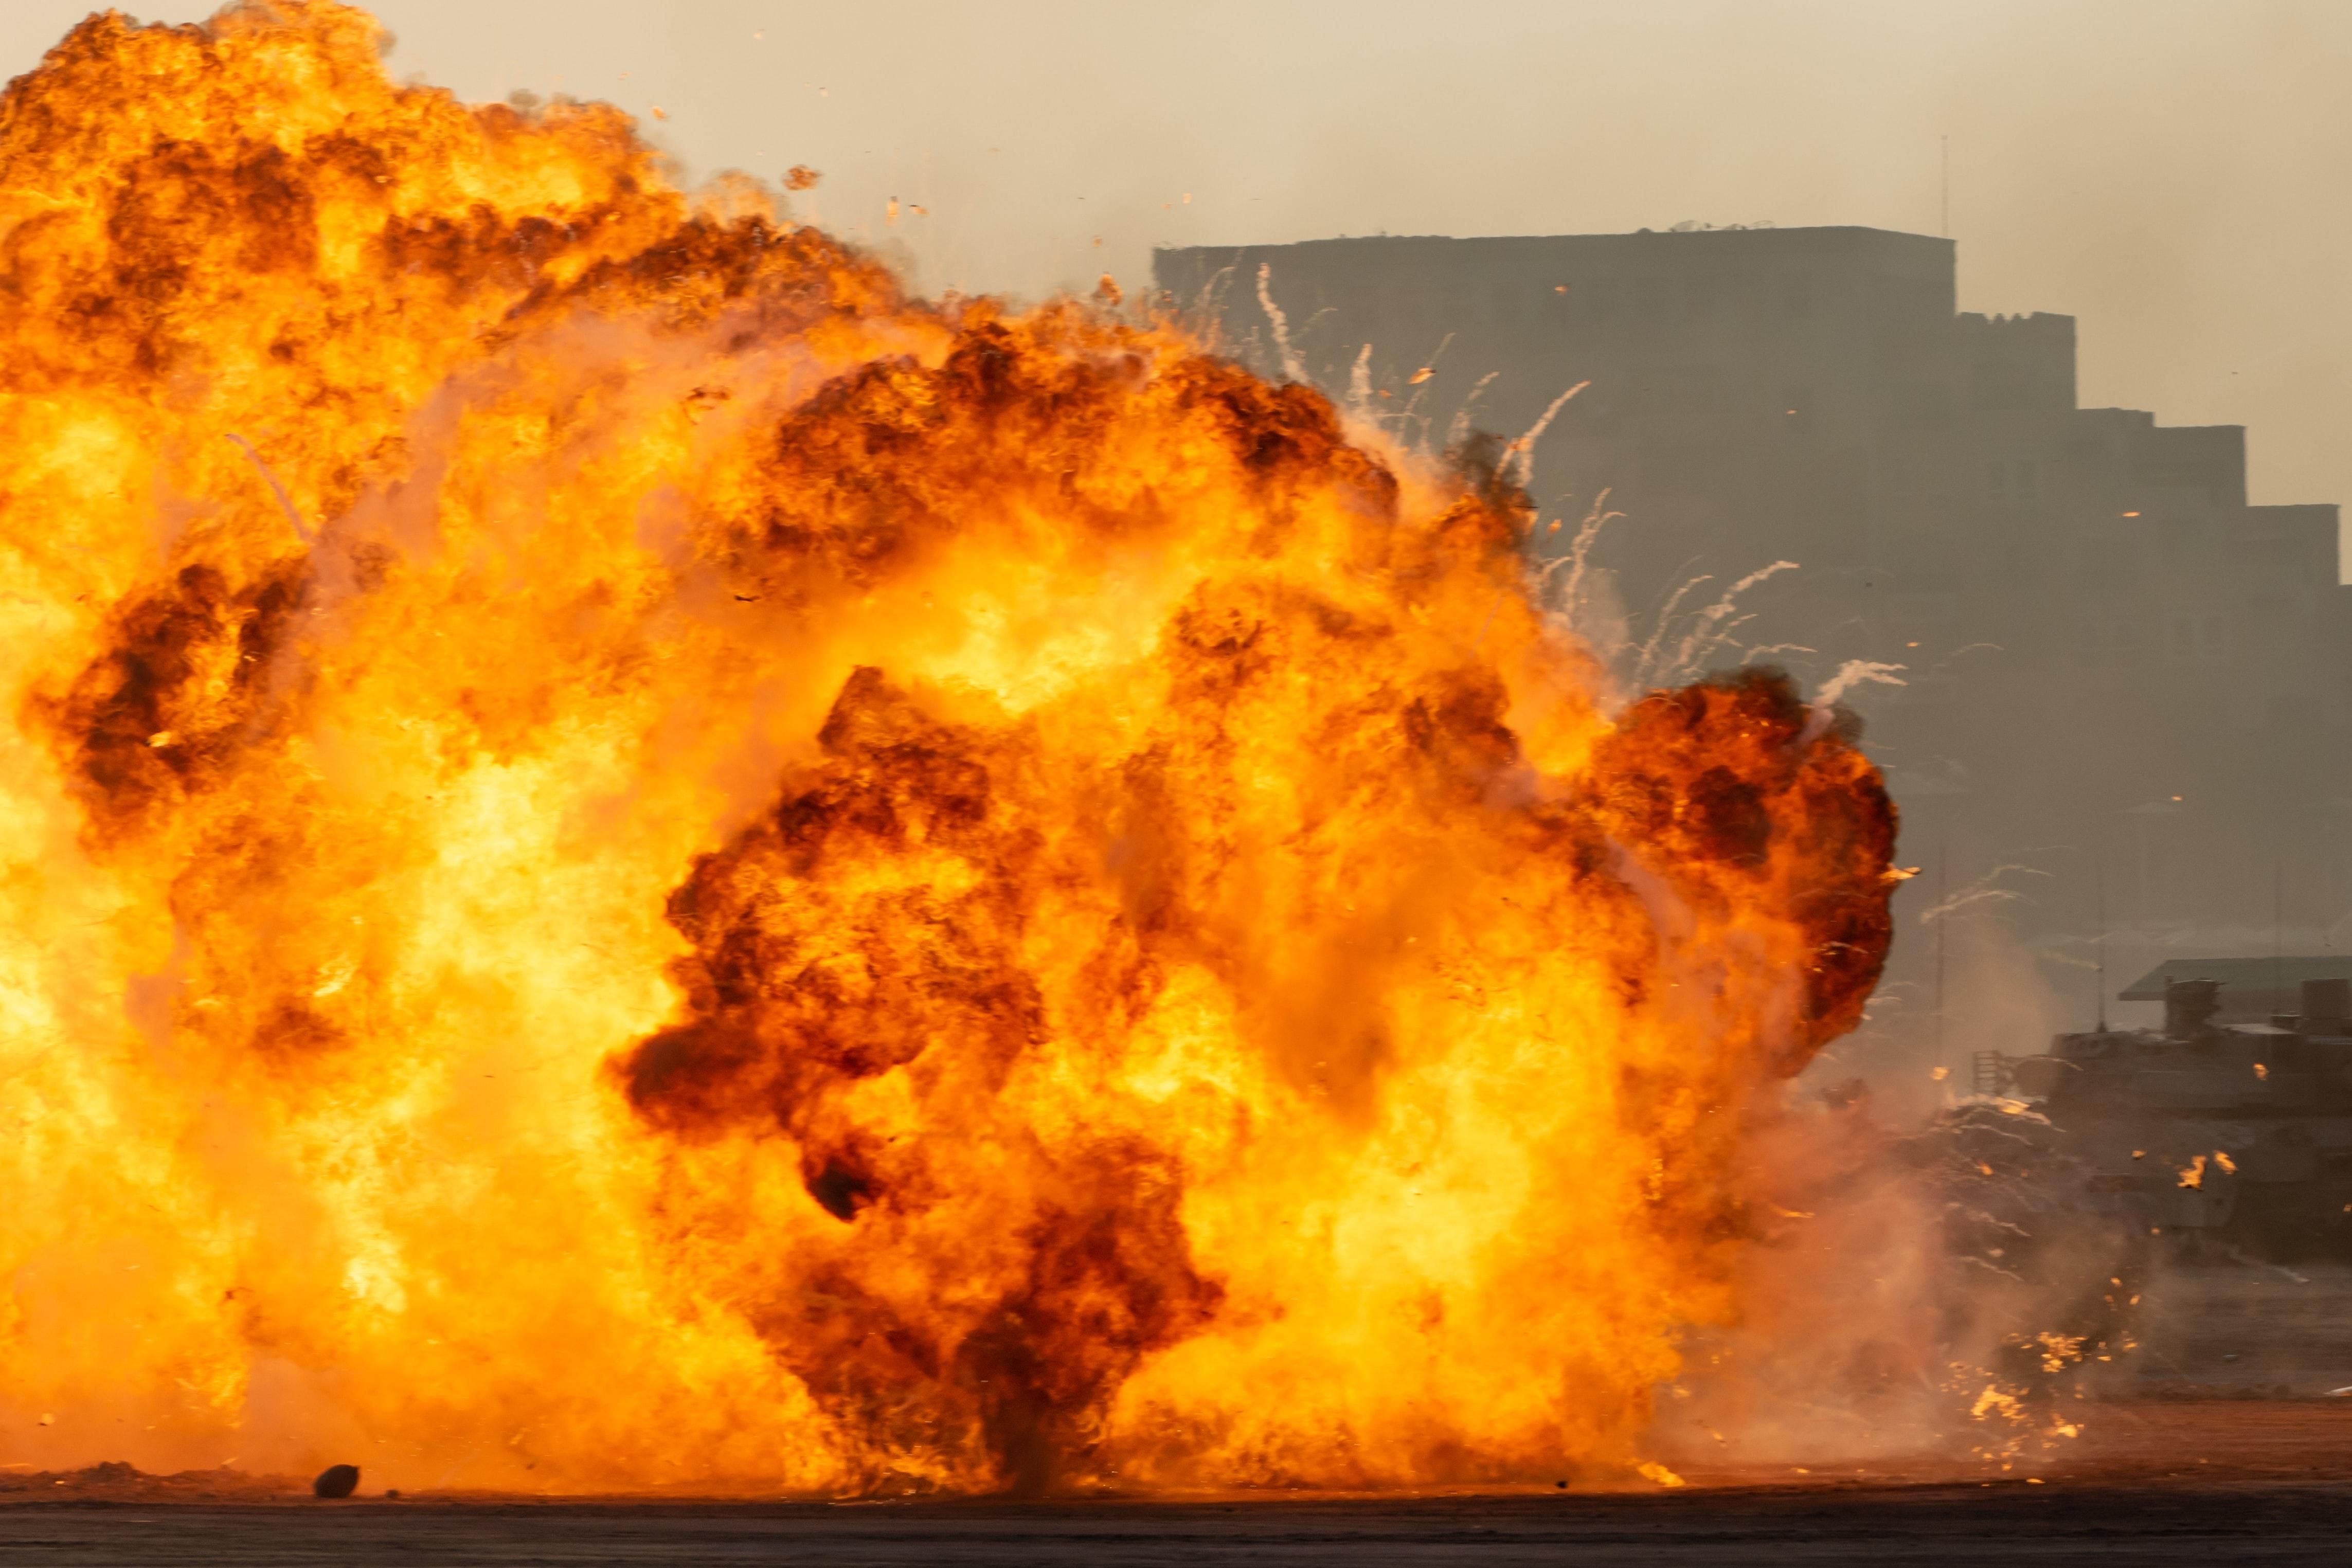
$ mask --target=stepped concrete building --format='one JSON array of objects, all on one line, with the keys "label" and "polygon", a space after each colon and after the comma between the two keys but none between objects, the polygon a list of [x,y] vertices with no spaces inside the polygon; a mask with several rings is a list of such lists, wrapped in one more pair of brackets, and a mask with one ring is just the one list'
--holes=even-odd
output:
[{"label": "stepped concrete building", "polygon": [[[1634,680],[1666,680],[1692,635],[1703,664],[1776,662],[1814,690],[1854,661],[1902,668],[1848,691],[1906,814],[1905,852],[1960,883],[2011,863],[2016,927],[2054,945],[2087,937],[2103,883],[2106,921],[2139,948],[2281,942],[2309,950],[2352,904],[2352,613],[2338,576],[2336,507],[2248,505],[2242,427],[2166,427],[2147,412],[2076,406],[2074,319],[1958,313],[1951,240],[1841,226],[1481,239],[1387,237],[1159,252],[1155,286],[1262,372],[1305,376],[1412,443],[1459,451],[1473,430],[1517,438],[1580,382],[1532,450],[1531,494],[1561,530],[1537,532],[1540,551],[1568,551],[1598,495],[1617,513],[1593,539],[1573,611]],[[1798,563],[1748,587],[1712,629],[1695,619],[1738,580],[1782,560]]]}]

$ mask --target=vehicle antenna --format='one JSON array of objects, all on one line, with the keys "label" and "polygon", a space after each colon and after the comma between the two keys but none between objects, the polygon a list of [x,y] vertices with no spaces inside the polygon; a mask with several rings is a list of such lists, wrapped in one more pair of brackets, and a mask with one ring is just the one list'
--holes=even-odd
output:
[{"label": "vehicle antenna", "polygon": [[1944,993],[1946,931],[1948,911],[1944,907],[1948,895],[1947,846],[1939,841],[1937,857],[1937,909],[1934,981],[1935,1056],[1938,1063],[1945,1062],[1945,997]]},{"label": "vehicle antenna", "polygon": [[2108,1030],[2105,1007],[2106,997],[2105,944],[2106,933],[2104,907],[2104,857],[2095,857],[2095,905],[2096,977],[2096,1031],[2103,1034]]},{"label": "vehicle antenna", "polygon": [[2272,1010],[2273,1017],[2286,1011],[2284,983],[2283,889],[2283,862],[2274,857],[2273,869],[2273,999]]}]

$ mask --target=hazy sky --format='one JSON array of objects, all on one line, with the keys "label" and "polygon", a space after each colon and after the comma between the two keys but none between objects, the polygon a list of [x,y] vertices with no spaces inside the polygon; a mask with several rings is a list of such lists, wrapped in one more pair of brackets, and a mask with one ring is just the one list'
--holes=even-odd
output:
[{"label": "hazy sky", "polygon": [[[383,0],[374,8],[399,37],[391,67],[481,99],[520,89],[609,99],[634,111],[693,178],[732,166],[771,178],[796,161],[823,171],[814,214],[832,228],[898,247],[924,287],[1036,292],[1110,273],[1140,283],[1153,244],[1274,242],[1349,233],[1526,234],[1620,231],[1682,221],[1854,224],[1931,233],[1942,227],[1941,139],[1950,138],[1949,210],[1964,308],[2078,315],[2084,402],[2152,408],[2165,423],[2246,423],[2257,501],[2352,500],[2352,5],[2336,0],[1456,0],[1451,5],[1287,0],[985,4],[943,0]],[[89,6],[76,0],[6,0],[0,7],[0,75],[26,70]],[[201,18],[212,5],[152,0],[133,13],[162,21]]]}]

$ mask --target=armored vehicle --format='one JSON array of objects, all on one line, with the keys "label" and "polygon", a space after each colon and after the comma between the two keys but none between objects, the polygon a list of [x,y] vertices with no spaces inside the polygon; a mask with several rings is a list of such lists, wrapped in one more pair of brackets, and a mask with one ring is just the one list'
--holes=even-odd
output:
[{"label": "armored vehicle", "polygon": [[2273,1014],[2267,1022],[2221,1023],[2222,982],[2182,977],[2164,985],[2165,1021],[2161,1030],[2102,1028],[2056,1036],[2046,1053],[2018,1058],[1984,1052],[1976,1062],[1978,1089],[2029,1102],[2057,1128],[2065,1152],[2087,1166],[2087,1201],[2100,1212],[2196,1247],[2239,1248],[2272,1261],[2352,1254],[2352,980],[2326,978],[2302,981],[2300,1012]]}]

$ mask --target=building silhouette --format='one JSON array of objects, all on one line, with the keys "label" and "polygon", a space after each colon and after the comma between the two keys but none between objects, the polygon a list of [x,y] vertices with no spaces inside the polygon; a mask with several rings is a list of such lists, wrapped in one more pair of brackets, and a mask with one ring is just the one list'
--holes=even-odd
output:
[{"label": "building silhouette", "polygon": [[[1559,559],[1603,491],[1612,513],[1589,547],[1570,611],[1637,685],[1690,674],[1675,664],[1777,663],[1814,691],[1853,664],[1891,666],[1847,691],[1905,814],[1904,852],[1958,885],[1988,875],[2015,893],[2011,926],[2056,953],[2108,929],[2118,978],[2170,950],[2318,950],[2352,904],[2352,686],[2335,506],[2249,506],[2242,427],[2166,427],[2147,412],[2077,407],[2073,318],[1958,313],[1951,240],[1855,227],[1689,229],[1675,232],[1507,238],[1378,237],[1157,253],[1159,294],[1263,373],[1301,375],[1412,444],[1475,455],[1474,431],[1519,437],[1569,386],[1587,382],[1534,444],[1529,486],[1545,517],[1535,549]],[[1753,583],[1712,623],[1703,618],[1731,584],[1782,560],[1798,563]]]}]

